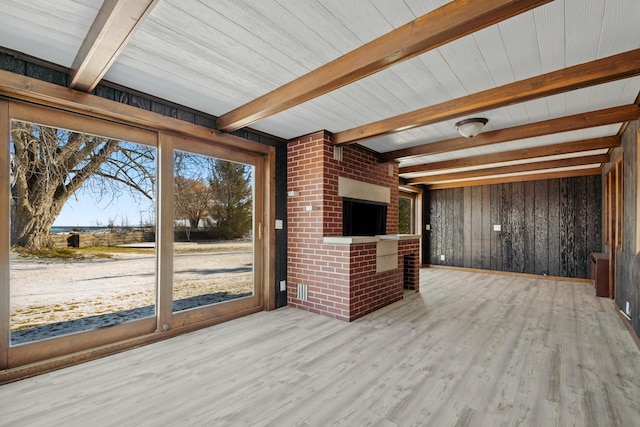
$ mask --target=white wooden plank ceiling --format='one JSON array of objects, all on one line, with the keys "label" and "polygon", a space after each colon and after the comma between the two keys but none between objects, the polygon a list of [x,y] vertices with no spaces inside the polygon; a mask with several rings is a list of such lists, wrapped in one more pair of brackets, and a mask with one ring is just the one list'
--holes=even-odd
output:
[{"label": "white wooden plank ceiling", "polygon": [[[158,0],[104,76],[106,80],[218,116],[220,116],[448,3],[442,0]],[[640,48],[640,0],[556,0],[463,37],[299,105],[253,123],[250,127],[288,140],[323,128],[336,133],[517,81]],[[99,0],[0,0],[0,46],[70,68],[103,2]],[[640,77],[633,77],[473,114],[489,119],[486,132],[634,103],[640,91]],[[401,168],[461,158],[615,135],[620,131],[622,122],[608,125],[423,156],[399,158]],[[358,142],[381,154],[459,137],[453,125],[458,118]],[[504,163],[516,164],[602,153],[600,150]],[[410,178],[436,174],[425,171],[402,175]],[[467,1],[468,7],[483,8],[483,0]],[[592,165],[559,169],[572,171]],[[471,169],[500,166],[492,164]]]}]

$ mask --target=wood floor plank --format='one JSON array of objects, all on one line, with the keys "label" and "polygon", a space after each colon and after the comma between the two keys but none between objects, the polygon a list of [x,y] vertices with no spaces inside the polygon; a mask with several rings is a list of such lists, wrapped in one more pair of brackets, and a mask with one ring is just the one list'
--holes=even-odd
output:
[{"label": "wood floor plank", "polygon": [[528,426],[633,426],[640,417],[640,352],[608,299],[596,298],[592,285],[539,278],[529,278],[439,269],[422,269],[420,293],[407,292],[404,299],[349,324],[291,308],[257,314],[108,357],[0,387],[0,426],[57,425],[222,425],[283,426],[365,425],[390,427],[412,425],[481,426],[515,425]]}]

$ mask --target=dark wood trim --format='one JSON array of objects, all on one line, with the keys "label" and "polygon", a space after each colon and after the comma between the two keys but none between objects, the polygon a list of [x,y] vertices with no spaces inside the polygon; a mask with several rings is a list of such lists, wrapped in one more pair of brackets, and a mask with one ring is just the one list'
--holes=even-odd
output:
[{"label": "dark wood trim", "polygon": [[430,175],[422,177],[408,179],[408,183],[413,185],[435,183],[442,181],[476,178],[481,178],[487,176],[517,173],[578,166],[607,163],[609,160],[609,154],[586,156],[555,160],[535,162],[515,165],[503,166],[467,171]]},{"label": "dark wood trim", "polygon": [[5,226],[0,228],[0,371],[8,367],[8,351],[10,347],[11,336],[10,323],[11,312],[10,301],[10,290],[8,285],[10,281],[10,236],[9,225],[11,216],[9,199],[11,199],[11,195],[9,183],[10,159],[9,153],[10,129],[9,103],[5,100],[0,100],[0,146],[4,148],[0,152],[0,182],[5,184],[0,187],[0,199],[5,201],[0,206],[0,220]]},{"label": "dark wood trim", "polygon": [[546,157],[549,156],[582,152],[608,148],[612,148],[620,146],[621,140],[619,136],[606,137],[542,146],[476,156],[430,163],[399,168],[399,174],[427,172],[493,164],[503,162]]},{"label": "dark wood trim", "polygon": [[484,185],[506,183],[521,182],[534,181],[558,178],[577,177],[581,176],[600,175],[601,173],[601,168],[590,168],[588,169],[582,169],[567,171],[528,174],[524,175],[510,176],[494,178],[469,180],[460,181],[427,185],[425,189],[430,190],[453,188]]},{"label": "dark wood trim", "polygon": [[620,54],[508,84],[399,115],[334,134],[334,144],[339,145],[350,144],[369,138],[386,135],[397,132],[461,117],[466,115],[490,110],[591,86],[634,76],[640,74],[640,48]]},{"label": "dark wood trim", "polygon": [[26,63],[28,63],[54,71],[61,73],[68,74],[70,73],[70,69],[66,67],[62,66],[58,64],[25,54],[25,53],[10,49],[0,45],[0,53],[10,56]]},{"label": "dark wood trim", "polygon": [[640,116],[640,107],[632,104],[584,113],[528,124],[498,130],[480,134],[470,139],[462,137],[425,144],[418,146],[381,153],[379,157],[381,162],[391,161],[395,159],[416,157],[490,145],[499,143],[528,138],[618,123],[634,120]]},{"label": "dark wood trim", "polygon": [[481,7],[477,7],[465,0],[455,0],[336,59],[270,92],[219,117],[217,124],[218,129],[229,132],[249,125],[254,122],[305,102],[408,59],[546,3],[551,0],[484,0]]},{"label": "dark wood trim", "polygon": [[124,48],[141,23],[159,1],[157,0],[131,1],[105,0],[79,50],[72,64],[70,87],[88,92],[92,91]]}]

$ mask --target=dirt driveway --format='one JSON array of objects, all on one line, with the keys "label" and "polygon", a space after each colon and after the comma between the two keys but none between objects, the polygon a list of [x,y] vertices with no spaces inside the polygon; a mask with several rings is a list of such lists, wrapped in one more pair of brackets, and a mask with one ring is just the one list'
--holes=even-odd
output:
[{"label": "dirt driveway", "polygon": [[[10,278],[11,288],[11,331],[57,322],[122,311],[151,305],[155,303],[156,259],[152,248],[131,253],[115,253],[112,258],[92,258],[76,260],[48,260],[24,258],[12,253]],[[177,244],[174,260],[174,300],[220,292],[239,294],[252,292],[252,244],[244,242],[225,242],[206,244]]]}]

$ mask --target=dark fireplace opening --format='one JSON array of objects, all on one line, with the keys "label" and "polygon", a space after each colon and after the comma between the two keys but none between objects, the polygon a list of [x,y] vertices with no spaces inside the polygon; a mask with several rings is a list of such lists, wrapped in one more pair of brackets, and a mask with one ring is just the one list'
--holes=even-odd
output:
[{"label": "dark fireplace opening", "polygon": [[369,236],[382,235],[386,234],[386,228],[387,206],[386,204],[355,199],[343,198],[343,236]]}]

